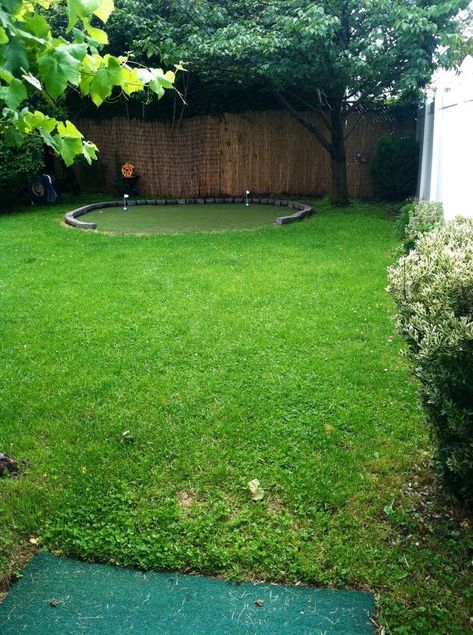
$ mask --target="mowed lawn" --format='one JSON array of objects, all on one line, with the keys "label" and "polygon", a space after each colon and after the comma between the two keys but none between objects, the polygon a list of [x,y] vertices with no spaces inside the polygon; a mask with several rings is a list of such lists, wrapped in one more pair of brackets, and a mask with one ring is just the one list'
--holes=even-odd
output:
[{"label": "mowed lawn", "polygon": [[[0,561],[5,577],[17,566],[32,537],[43,547],[73,557],[147,568],[197,570],[239,579],[275,580],[370,589],[378,594],[382,624],[392,633],[466,633],[472,597],[472,529],[467,520],[457,518],[430,482],[428,463],[430,448],[410,371],[400,353],[401,342],[395,334],[392,303],[386,292],[386,268],[398,255],[399,243],[386,207],[358,204],[341,212],[316,202],[319,213],[309,220],[289,226],[270,226],[252,231],[170,236],[112,236],[66,228],[60,220],[71,204],[0,215],[0,450],[25,461],[20,478],[0,479]],[[255,477],[261,482],[265,497],[254,503],[246,484]]]}]

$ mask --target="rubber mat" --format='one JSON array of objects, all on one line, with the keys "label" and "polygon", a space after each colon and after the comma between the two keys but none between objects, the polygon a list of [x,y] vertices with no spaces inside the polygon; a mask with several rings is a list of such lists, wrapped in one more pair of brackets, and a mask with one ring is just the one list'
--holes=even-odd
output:
[{"label": "rubber mat", "polygon": [[85,563],[41,553],[32,559],[0,607],[0,633],[19,635],[113,634],[208,635],[373,635],[374,628],[369,618],[375,611],[373,595],[367,593],[269,584],[235,583],[205,576],[169,573],[144,572],[105,565]]}]

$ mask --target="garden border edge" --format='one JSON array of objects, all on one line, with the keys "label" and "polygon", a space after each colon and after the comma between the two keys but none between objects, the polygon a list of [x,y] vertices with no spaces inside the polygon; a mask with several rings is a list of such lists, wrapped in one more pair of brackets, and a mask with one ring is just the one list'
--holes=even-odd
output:
[{"label": "garden border edge", "polygon": [[[300,221],[311,216],[314,212],[313,207],[299,202],[280,199],[253,197],[247,200],[252,204],[272,205],[290,208],[296,210],[293,214],[285,215],[276,218],[275,223],[279,225]],[[209,197],[205,198],[163,199],[128,199],[127,203],[129,207],[137,205],[172,205],[209,204],[240,204],[244,202],[244,198],[232,197]],[[119,200],[113,201],[105,201],[82,206],[68,212],[64,216],[65,223],[73,227],[82,229],[93,230],[97,229],[97,224],[82,221],[77,219],[93,210],[111,207],[119,207],[123,205],[123,201]]]}]

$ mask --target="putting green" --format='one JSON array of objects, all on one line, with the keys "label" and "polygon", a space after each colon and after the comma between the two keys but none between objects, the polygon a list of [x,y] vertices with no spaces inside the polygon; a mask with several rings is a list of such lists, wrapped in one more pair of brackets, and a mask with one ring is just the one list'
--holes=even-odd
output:
[{"label": "putting green", "polygon": [[121,206],[94,210],[82,216],[77,220],[96,223],[98,231],[126,234],[164,234],[252,229],[275,223],[276,218],[287,211],[280,207],[267,205],[251,204],[247,207],[243,204],[191,204],[187,205],[146,205],[130,206],[125,212]]},{"label": "putting green", "polygon": [[0,607],[0,632],[4,635],[59,635],[88,633],[92,635],[123,635],[128,633],[158,635],[300,635],[374,635],[374,627],[370,617],[376,611],[372,594],[356,591],[342,591],[277,585],[227,582],[219,579],[172,573],[143,573],[133,570],[68,560],[41,553],[33,559]]}]

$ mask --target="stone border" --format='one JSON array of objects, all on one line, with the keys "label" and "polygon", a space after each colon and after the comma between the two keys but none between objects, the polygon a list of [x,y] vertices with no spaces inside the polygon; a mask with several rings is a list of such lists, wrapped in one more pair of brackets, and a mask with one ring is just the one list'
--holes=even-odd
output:
[{"label": "stone border", "polygon": [[[252,197],[248,199],[250,203],[257,204],[278,206],[296,210],[293,214],[277,217],[275,221],[278,225],[288,224],[294,222],[300,221],[311,216],[314,212],[312,207],[302,203],[272,198]],[[216,204],[221,204],[244,203],[244,199],[235,197],[209,197],[204,198],[164,199],[128,199],[128,206],[143,205],[151,205],[155,206],[166,205]],[[70,226],[83,229],[95,230],[97,227],[97,223],[91,223],[78,220],[78,218],[93,210],[114,207],[123,207],[123,201],[119,200],[115,201],[108,201],[89,204],[68,212],[64,216],[64,221]]]}]

